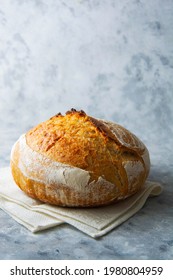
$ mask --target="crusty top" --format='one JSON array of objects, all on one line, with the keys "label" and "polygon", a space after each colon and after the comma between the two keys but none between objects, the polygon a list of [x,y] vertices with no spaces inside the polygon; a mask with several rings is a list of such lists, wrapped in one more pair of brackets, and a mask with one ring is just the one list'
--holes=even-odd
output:
[{"label": "crusty top", "polygon": [[146,148],[140,140],[126,129],[114,123],[96,119],[87,115],[84,111],[77,111],[74,109],[70,110],[64,116],[60,113],[48,120],[38,125],[29,131],[26,136],[27,145],[35,151],[55,161],[83,169],[90,172],[91,181],[96,180],[101,176],[108,181],[120,186],[127,186],[128,182],[126,171],[122,167],[128,160],[140,161],[146,172],[148,168],[145,161],[145,154],[148,153]]}]

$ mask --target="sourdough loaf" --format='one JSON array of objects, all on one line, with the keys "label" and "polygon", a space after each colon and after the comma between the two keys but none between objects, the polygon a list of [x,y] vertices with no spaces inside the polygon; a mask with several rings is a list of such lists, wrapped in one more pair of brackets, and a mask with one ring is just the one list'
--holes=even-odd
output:
[{"label": "sourdough loaf", "polygon": [[11,153],[11,168],[12,174],[17,185],[27,194],[31,197],[47,203],[61,206],[76,207],[87,207],[105,205],[127,198],[137,192],[143,185],[148,175],[150,166],[149,154],[145,145],[133,134],[121,126],[112,122],[98,119],[89,116],[83,111],[78,111],[72,109],[63,116],[59,113],[48,120],[38,125],[20,137],[13,147]]}]

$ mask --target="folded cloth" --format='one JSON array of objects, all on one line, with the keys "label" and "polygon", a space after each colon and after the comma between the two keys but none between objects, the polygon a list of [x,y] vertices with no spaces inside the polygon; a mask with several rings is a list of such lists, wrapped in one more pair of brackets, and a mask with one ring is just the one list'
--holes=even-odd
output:
[{"label": "folded cloth", "polygon": [[125,221],[141,209],[149,196],[157,196],[162,192],[162,188],[159,183],[147,181],[139,192],[123,201],[107,206],[92,208],[66,208],[50,205],[31,198],[21,191],[14,181],[11,174],[10,167],[0,168],[0,207],[18,222],[23,225],[31,231],[36,232],[62,224],[64,222],[69,224],[75,227],[94,238],[102,236]]}]

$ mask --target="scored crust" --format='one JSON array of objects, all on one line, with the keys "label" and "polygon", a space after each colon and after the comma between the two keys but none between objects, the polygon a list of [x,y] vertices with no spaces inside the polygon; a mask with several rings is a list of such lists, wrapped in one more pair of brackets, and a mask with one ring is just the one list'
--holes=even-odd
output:
[{"label": "scored crust", "polygon": [[87,115],[82,111],[77,111],[73,109],[62,116],[60,113],[35,127],[19,138],[12,149],[11,158],[11,168],[14,179],[18,186],[29,195],[44,202],[62,206],[79,206],[84,207],[104,205],[123,199],[137,192],[143,185],[149,172],[149,168],[150,164],[148,151],[144,144],[134,135],[124,128],[114,123],[94,118]]}]

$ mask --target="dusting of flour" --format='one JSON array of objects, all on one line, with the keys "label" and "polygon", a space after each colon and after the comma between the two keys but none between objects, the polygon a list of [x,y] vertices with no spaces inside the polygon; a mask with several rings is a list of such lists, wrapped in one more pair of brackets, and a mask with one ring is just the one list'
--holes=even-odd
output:
[{"label": "dusting of flour", "polygon": [[[27,177],[34,180],[38,181],[42,183],[51,184],[57,183],[65,185],[72,186],[77,190],[83,189],[88,183],[90,178],[89,172],[76,167],[73,167],[69,165],[56,162],[37,152],[33,150],[27,145],[25,135],[23,135],[18,139],[19,147],[19,161],[18,166],[23,174]],[[13,160],[13,153],[15,145],[12,149],[11,156],[11,160]]]},{"label": "dusting of flour", "polygon": [[65,186],[72,188],[81,193],[85,194],[90,192],[93,188],[93,186],[102,185],[110,190],[116,187],[113,184],[107,181],[101,176],[98,178],[97,182],[93,181],[89,183],[90,177],[90,173],[82,169],[58,162],[54,161],[51,159],[31,149],[27,144],[25,135],[22,135],[14,145],[11,152],[11,159],[13,162],[13,156],[16,143],[18,142],[19,146],[19,161],[18,166],[21,171],[24,175],[30,179],[43,183],[47,185],[56,184],[63,184],[65,188]]}]

